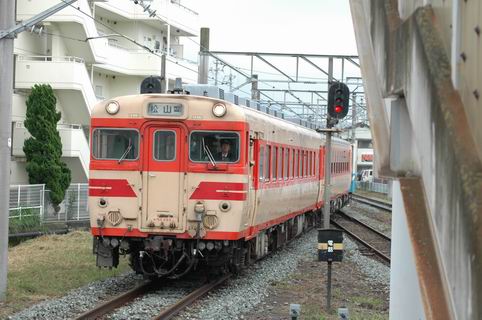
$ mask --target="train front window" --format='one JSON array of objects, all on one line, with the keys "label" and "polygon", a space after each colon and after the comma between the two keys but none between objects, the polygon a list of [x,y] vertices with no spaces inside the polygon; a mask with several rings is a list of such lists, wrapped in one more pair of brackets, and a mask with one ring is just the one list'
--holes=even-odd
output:
[{"label": "train front window", "polygon": [[215,163],[219,162],[226,163],[234,163],[239,161],[239,146],[240,146],[238,133],[234,132],[212,131],[195,131],[191,133],[190,140],[190,150],[189,152],[191,161],[196,162],[208,162]]},{"label": "train front window", "polygon": [[108,160],[119,160],[117,161],[126,160],[134,160],[138,159],[139,149],[139,134],[137,130],[123,129],[112,129],[103,128],[93,130],[92,151],[93,156],[95,159]]}]

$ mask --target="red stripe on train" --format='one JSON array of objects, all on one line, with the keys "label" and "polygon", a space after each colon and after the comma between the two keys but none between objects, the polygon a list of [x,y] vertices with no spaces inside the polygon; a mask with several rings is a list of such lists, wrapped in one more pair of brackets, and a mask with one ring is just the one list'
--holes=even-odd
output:
[{"label": "red stripe on train", "polygon": [[89,179],[89,196],[116,197],[137,197],[134,191],[129,183],[126,179]]},{"label": "red stripe on train", "polygon": [[190,199],[201,200],[223,200],[242,201],[246,200],[247,195],[246,193],[247,187],[247,183],[221,182],[201,182],[194,192],[191,195]]}]

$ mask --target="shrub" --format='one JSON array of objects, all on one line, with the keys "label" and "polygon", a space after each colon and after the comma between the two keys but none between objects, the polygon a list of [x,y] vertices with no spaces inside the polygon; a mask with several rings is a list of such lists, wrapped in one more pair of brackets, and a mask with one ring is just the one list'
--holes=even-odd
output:
[{"label": "shrub", "polygon": [[26,167],[29,177],[30,184],[45,184],[47,189],[51,190],[50,196],[54,207],[61,203],[64,198],[66,189],[69,187],[71,180],[71,174],[70,170],[65,163],[61,161],[62,151],[62,145],[59,133],[57,129],[57,123],[61,118],[61,113],[56,111],[56,98],[50,85],[43,84],[34,86],[26,102],[27,108],[25,126],[31,135],[25,142],[23,148],[27,162]]}]

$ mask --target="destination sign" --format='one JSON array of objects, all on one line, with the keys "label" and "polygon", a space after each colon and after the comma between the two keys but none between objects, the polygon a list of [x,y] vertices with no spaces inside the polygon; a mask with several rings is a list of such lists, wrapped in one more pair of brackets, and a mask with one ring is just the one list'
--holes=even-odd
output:
[{"label": "destination sign", "polygon": [[150,115],[161,116],[182,116],[183,114],[183,106],[182,104],[170,103],[149,103],[148,106],[148,114]]}]

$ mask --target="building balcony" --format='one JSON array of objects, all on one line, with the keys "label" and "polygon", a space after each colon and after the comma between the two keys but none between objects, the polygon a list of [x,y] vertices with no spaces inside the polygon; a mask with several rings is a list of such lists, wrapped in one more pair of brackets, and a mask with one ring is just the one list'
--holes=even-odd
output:
[{"label": "building balcony", "polygon": [[[130,49],[121,47],[114,42],[109,42],[107,53],[110,58],[108,62],[100,64],[95,64],[95,67],[110,71],[114,74],[140,76],[160,75],[162,70],[161,56],[162,52],[157,50],[154,54],[142,49]],[[166,60],[166,76],[170,79],[174,79],[178,77],[182,78],[184,82],[193,83],[197,82],[197,71],[198,67],[196,62],[180,58],[176,56],[180,53],[177,50],[183,51],[181,46],[172,47],[171,53]]]},{"label": "building balcony", "polygon": [[199,16],[197,12],[181,4],[180,0],[153,0],[150,4],[150,8],[156,11],[157,17],[150,17],[149,13],[145,12],[141,6],[130,0],[116,0],[118,1],[95,2],[95,8],[96,12],[106,17],[117,20],[121,19],[136,20],[141,20],[157,28],[159,27],[158,19],[166,23],[171,25],[171,29],[174,34],[181,36],[197,36],[199,33]]},{"label": "building balcony", "polygon": [[72,57],[31,56],[17,56],[15,74],[15,85],[16,89],[30,89],[36,84],[50,84],[55,91],[60,103],[62,107],[63,118],[70,122],[77,122],[87,126],[90,122],[90,115],[91,109],[97,101],[94,91],[92,87],[89,75],[85,67],[84,61],[80,58]]},{"label": "building balcony", "polygon": [[[72,171],[72,181],[79,182],[86,182],[88,179],[88,174],[90,158],[89,144],[81,125],[63,124],[59,124],[57,127],[61,138],[62,146],[62,159]],[[25,140],[29,138],[30,134],[24,126],[23,122],[14,122],[12,133],[12,156],[21,158],[25,157],[23,150]]]}]

